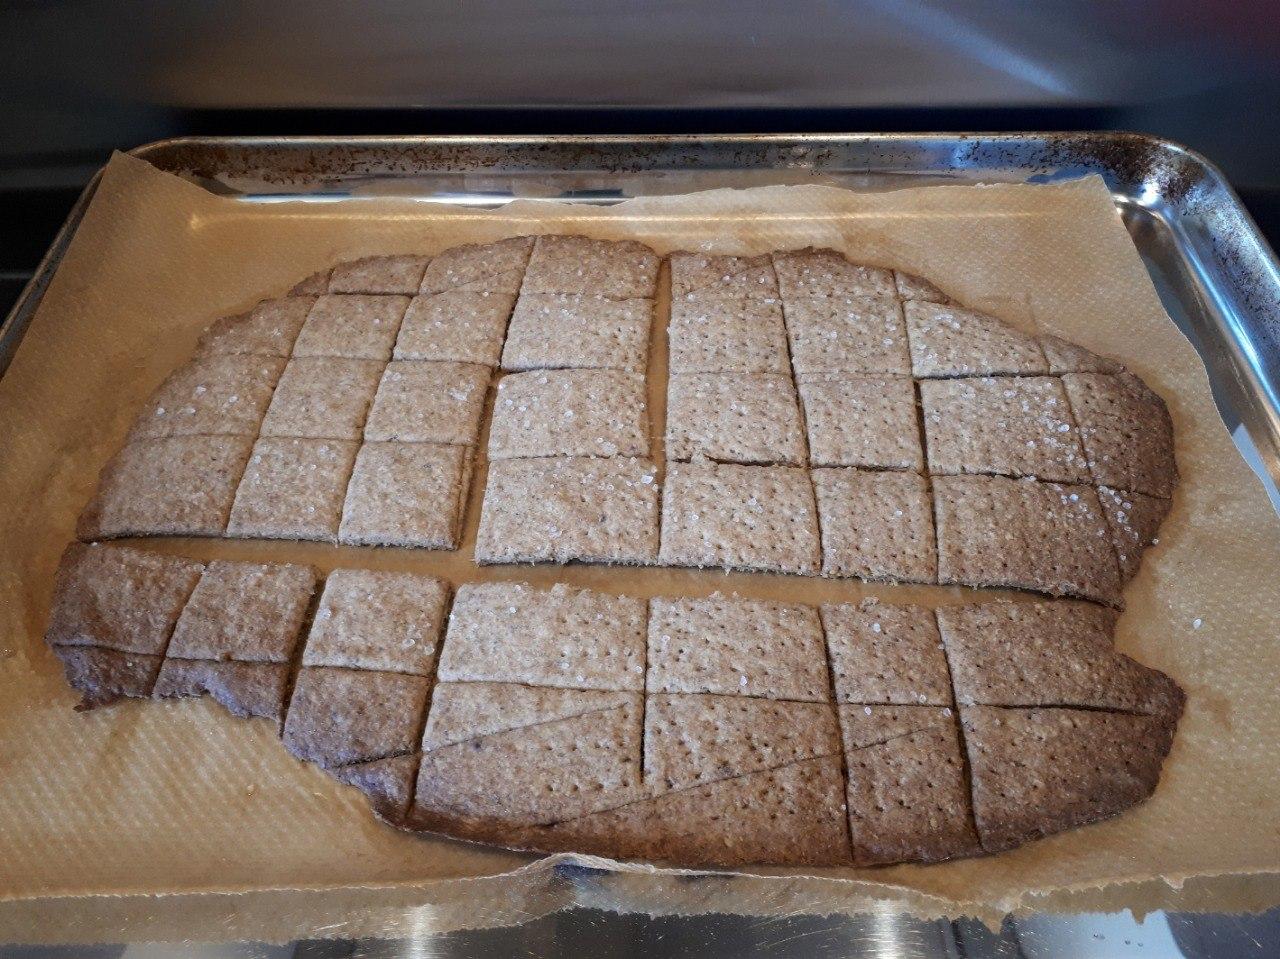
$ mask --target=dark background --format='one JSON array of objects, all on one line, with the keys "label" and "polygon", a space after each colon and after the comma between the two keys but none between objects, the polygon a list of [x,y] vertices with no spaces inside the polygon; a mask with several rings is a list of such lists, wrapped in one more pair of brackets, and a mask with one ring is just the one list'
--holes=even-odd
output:
[{"label": "dark background", "polygon": [[1096,0],[933,2],[926,0],[695,2],[598,0],[406,2],[231,2],[110,3],[93,0],[0,0],[0,312],[15,299],[82,186],[111,152],[165,137],[193,134],[665,133],[1136,129],[1184,142],[1220,165],[1275,245],[1280,231],[1280,5],[1258,0]]}]

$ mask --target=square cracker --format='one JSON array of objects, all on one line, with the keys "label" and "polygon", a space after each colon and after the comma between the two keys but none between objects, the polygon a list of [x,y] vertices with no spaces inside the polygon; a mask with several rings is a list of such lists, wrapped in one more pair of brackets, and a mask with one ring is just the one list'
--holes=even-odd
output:
[{"label": "square cracker", "polygon": [[541,235],[537,238],[525,274],[522,292],[588,294],[615,299],[652,298],[656,292],[659,257],[649,248],[635,241],[603,241],[580,236]]},{"label": "square cracker", "polygon": [[518,291],[535,239],[531,236],[520,236],[485,244],[466,244],[444,250],[434,256],[426,269],[421,287],[422,293],[436,293],[456,290],[507,294],[513,297]]},{"label": "square cracker", "polygon": [[414,752],[426,707],[431,682],[427,677],[388,672],[309,666],[300,670],[283,728],[283,745],[297,758],[330,768]]},{"label": "square cracker", "polygon": [[1011,848],[1029,840],[1113,816],[1146,799],[1154,791],[1176,727],[1176,716],[1151,716],[1065,709],[1011,709],[974,706],[960,709],[971,774],[974,815],[984,851],[993,852]]},{"label": "square cracker", "polygon": [[1123,582],[1128,583],[1137,573],[1146,549],[1156,542],[1159,529],[1171,507],[1170,500],[1141,494],[1116,490],[1105,486],[1098,486],[1098,495],[1110,529]]},{"label": "square cracker", "polygon": [[478,436],[490,375],[488,367],[469,363],[392,361],[385,369],[364,428],[364,436],[367,441],[393,441],[474,445]]},{"label": "square cracker", "polygon": [[448,361],[476,363],[494,367],[498,365],[515,295],[483,291],[448,291],[442,293],[417,296],[411,302],[406,312],[394,349],[394,359],[402,360]]},{"label": "square cracker", "polygon": [[199,563],[177,557],[164,556],[126,547],[73,544],[64,550],[55,579],[54,594],[45,640],[49,645],[90,646],[123,652],[156,655],[163,654],[183,606],[193,590],[204,567]]},{"label": "square cracker", "polygon": [[1025,476],[1064,482],[1089,482],[1088,467],[1062,384],[1058,377],[1019,376],[920,381],[920,392],[930,473],[937,474],[977,473]]},{"label": "square cracker", "polygon": [[342,667],[430,676],[442,631],[448,588],[443,581],[427,576],[387,571],[336,569],[327,578],[303,654],[302,665]]},{"label": "square cracker", "polygon": [[285,358],[291,355],[294,343],[315,301],[313,296],[291,296],[279,299],[263,301],[245,314],[220,318],[208,327],[201,336],[198,347],[198,355],[236,354],[269,356]]},{"label": "square cracker", "polygon": [[253,537],[336,542],[339,520],[358,445],[351,441],[267,437],[256,442],[237,491],[226,533],[227,537]]},{"label": "square cracker", "polygon": [[637,564],[653,563],[658,549],[658,487],[655,464],[645,459],[578,457],[494,461],[490,466],[474,556],[477,563],[549,562],[564,563],[572,561]]},{"label": "square cracker", "polygon": [[893,298],[841,296],[810,296],[785,300],[784,311],[793,368],[797,375],[826,372],[907,375],[912,371],[901,305]]},{"label": "square cracker", "polygon": [[910,273],[894,270],[894,281],[897,293],[901,300],[916,300],[944,304],[951,303],[950,298],[931,282],[923,277]]},{"label": "square cracker", "polygon": [[166,658],[154,685],[153,697],[170,698],[210,696],[234,715],[242,718],[255,717],[269,718],[279,723],[283,718],[290,671],[288,663],[270,663]]},{"label": "square cracker", "polygon": [[994,602],[940,608],[938,620],[950,665],[957,701],[963,706],[984,705],[1011,707],[1065,706],[1164,715],[1181,709],[1182,694],[1168,677],[1115,651],[1113,644],[1116,612],[1088,603],[1056,600],[1031,603]]},{"label": "square cracker", "polygon": [[913,300],[903,304],[910,345],[911,371],[919,378],[1029,374],[1049,373],[1048,363],[1037,338],[1021,331],[993,316],[949,305]]},{"label": "square cracker", "polygon": [[238,485],[254,440],[247,436],[183,436],[130,442],[109,461],[100,474],[97,491],[78,520],[77,537],[88,540],[134,535],[170,535],[217,536],[224,531]]},{"label": "square cracker", "polygon": [[612,370],[549,370],[510,374],[499,381],[490,431],[488,453],[491,460],[525,457],[566,456],[645,456],[650,452],[644,375]]},{"label": "square cracker", "polygon": [[798,377],[798,386],[808,434],[809,460],[813,466],[851,466],[882,469],[923,470],[923,463],[914,384],[911,378],[819,373]]},{"label": "square cracker", "polygon": [[1119,603],[1120,580],[1110,534],[1096,493],[1091,487],[1054,484],[1030,479],[978,476],[935,477],[934,488],[939,560],[939,581],[943,584],[1014,587],[1063,596],[1074,596],[1114,605]]},{"label": "square cracker", "polygon": [[301,357],[290,360],[281,377],[261,428],[261,435],[324,439],[360,440],[367,413],[385,365],[379,361],[320,357]]},{"label": "square cracker", "polygon": [[663,503],[660,562],[671,566],[692,566],[812,574],[817,572],[820,556],[817,521],[812,485],[806,470],[791,467],[718,464],[699,459],[689,464],[670,464]]},{"label": "square cracker", "polygon": [[655,694],[648,697],[645,720],[645,775],[657,792],[677,790],[720,780],[745,776],[820,757],[839,755],[840,743],[834,714],[828,703],[782,702],[740,696]]},{"label": "square cracker", "polygon": [[845,749],[848,780],[847,801],[855,865],[885,864],[906,861],[936,861],[979,853],[954,710],[949,707],[919,706],[841,706],[839,710]]},{"label": "square cracker", "polygon": [[775,374],[699,374],[671,374],[668,383],[668,402],[665,443],[668,457],[674,460],[688,460],[697,455],[726,462],[802,465],[806,460],[807,452],[796,392],[790,376]]},{"label": "square cracker", "polygon": [[390,359],[402,319],[409,304],[408,296],[345,295],[328,294],[318,298],[300,332],[294,346],[293,356],[323,356],[386,361]]},{"label": "square cracker", "polygon": [[812,473],[822,537],[823,575],[850,576],[876,581],[932,583],[938,581],[933,512],[926,480],[918,474],[901,472],[864,471],[851,468],[821,468]]},{"label": "square cracker", "polygon": [[125,697],[138,698],[150,695],[163,660],[160,655],[148,655],[89,646],[61,646],[53,646],[53,652],[62,662],[67,685],[81,693],[82,698],[76,709],[85,710],[109,704]]},{"label": "square cracker", "polygon": [[135,420],[130,433],[130,438],[141,439],[188,435],[256,435],[284,366],[283,358],[229,354],[197,357],[175,370],[151,396]]},{"label": "square cracker", "polygon": [[180,616],[167,651],[170,658],[288,664],[299,639],[303,620],[316,586],[316,573],[309,566],[219,561],[210,562]]},{"label": "square cracker", "polygon": [[1081,435],[1094,480],[1097,484],[1158,497],[1170,497],[1178,479],[1174,458],[1172,423],[1165,403],[1137,377],[1128,373],[1115,375],[1076,373],[1063,375],[1062,379]]},{"label": "square cracker", "polygon": [[788,349],[780,300],[703,298],[698,300],[673,299],[668,330],[669,352],[668,363],[671,373],[790,373]]},{"label": "square cracker", "polygon": [[740,300],[744,298],[777,300],[779,296],[778,282],[769,254],[748,257],[704,254],[685,251],[672,252],[669,258],[673,301],[701,301],[717,298]]},{"label": "square cracker", "polygon": [[419,443],[365,443],[359,450],[348,489],[338,536],[344,545],[386,545],[455,550],[459,543],[462,518],[470,482],[472,450],[461,446]]},{"label": "square cracker", "polygon": [[522,584],[489,583],[461,585],[452,609],[439,668],[439,681],[484,681],[585,689],[643,691],[644,681],[646,601],[557,585],[547,591]]},{"label": "square cracker", "polygon": [[855,264],[836,250],[810,248],[774,253],[772,257],[782,297],[788,301],[809,296],[856,297],[893,297],[895,293],[894,279],[891,270]]},{"label": "square cracker", "polygon": [[706,693],[816,702],[826,702],[830,697],[821,625],[816,610],[810,606],[732,598],[717,593],[705,599],[657,598],[651,601],[648,634],[648,667],[646,685],[650,693]]},{"label": "square cracker", "polygon": [[933,610],[922,606],[886,604],[873,599],[857,604],[823,605],[821,614],[831,665],[836,698],[841,704],[952,706],[952,691],[947,662]]},{"label": "square cracker", "polygon": [[426,728],[413,817],[415,824],[427,828],[448,826],[451,833],[494,839],[509,835],[513,826],[549,823],[638,798],[640,790],[642,696],[638,693],[540,688],[511,684],[473,683],[442,683],[436,688]]},{"label": "square cracker", "polygon": [[647,366],[650,331],[654,308],[653,299],[614,300],[592,295],[523,293],[517,302],[509,324],[501,365],[507,370],[554,369],[559,368],[614,369],[643,372]]},{"label": "square cracker", "polygon": [[429,257],[409,255],[392,255],[388,256],[375,256],[339,263],[332,271],[328,289],[330,293],[353,294],[414,294],[418,292]]}]

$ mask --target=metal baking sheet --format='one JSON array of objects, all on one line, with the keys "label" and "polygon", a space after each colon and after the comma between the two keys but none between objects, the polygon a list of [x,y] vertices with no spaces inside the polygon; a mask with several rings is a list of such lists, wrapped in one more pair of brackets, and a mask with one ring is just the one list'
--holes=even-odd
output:
[{"label": "metal baking sheet", "polygon": [[[133,154],[219,194],[252,203],[291,200],[350,203],[369,197],[399,196],[430,202],[493,207],[515,198],[606,204],[637,196],[786,183],[821,183],[868,191],[941,183],[1014,182],[1046,183],[1092,174],[1101,174],[1169,312],[1205,360],[1219,409],[1240,449],[1280,508],[1280,265],[1220,172],[1209,161],[1176,144],[1134,133],[993,135],[746,135],[707,137],[551,137],[192,138],[161,141],[137,148]],[[0,376],[7,367],[92,197],[97,180],[89,184],[26,290],[0,328]]]}]

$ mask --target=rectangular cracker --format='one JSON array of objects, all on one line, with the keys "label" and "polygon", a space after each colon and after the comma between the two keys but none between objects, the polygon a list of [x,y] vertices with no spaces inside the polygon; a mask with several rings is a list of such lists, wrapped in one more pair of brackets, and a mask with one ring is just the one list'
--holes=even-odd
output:
[{"label": "rectangular cracker", "polygon": [[74,543],[64,550],[55,578],[54,593],[45,640],[51,646],[83,646],[150,655],[163,655],[179,615],[204,569],[200,563],[178,557],[164,556],[126,547],[110,547]]},{"label": "rectangular cracker", "polygon": [[269,718],[279,723],[283,718],[290,671],[288,663],[270,663],[170,658],[165,659],[155,683],[153,696],[157,698],[175,698],[209,696],[233,714],[241,718],[256,717]]},{"label": "rectangular cracker", "polygon": [[797,376],[825,372],[907,375],[912,371],[901,305],[894,298],[840,296],[811,296],[784,300],[784,311],[793,368]]},{"label": "rectangular cracker", "polygon": [[302,657],[303,666],[324,666],[383,671],[430,676],[442,633],[448,586],[440,579],[408,573],[338,568],[328,575]]},{"label": "rectangular cracker", "polygon": [[671,373],[791,373],[781,302],[776,300],[756,299],[701,298],[696,300],[676,299],[672,300],[668,334],[669,347],[668,366]]},{"label": "rectangular cracker", "polygon": [[801,465],[806,462],[807,450],[796,392],[790,376],[777,374],[698,373],[671,375],[669,379],[665,443],[668,457],[674,460],[688,460],[698,455],[725,462]]},{"label": "rectangular cracker", "polygon": [[798,386],[808,434],[809,460],[813,466],[850,466],[881,469],[923,470],[923,458],[914,384],[910,378],[843,374],[817,373],[798,377]]},{"label": "rectangular cracker", "polygon": [[1048,363],[1037,338],[1018,329],[993,316],[951,305],[909,299],[903,305],[910,345],[911,371],[918,378],[1043,374],[1049,373]]},{"label": "rectangular cracker", "polygon": [[525,293],[519,297],[512,314],[502,357],[502,367],[507,370],[557,369],[561,368],[614,369],[643,372],[647,365],[654,302],[650,299],[631,299],[615,300],[588,294],[547,294]]},{"label": "rectangular cracker", "polygon": [[374,256],[340,263],[333,268],[327,292],[345,294],[399,294],[412,295],[418,292],[429,258],[424,256],[406,255]]},{"label": "rectangular cracker", "polygon": [[198,355],[258,355],[284,358],[291,355],[294,343],[315,301],[314,296],[290,296],[285,298],[263,301],[245,314],[219,318],[202,333],[197,350]]},{"label": "rectangular cracker", "polygon": [[1109,531],[1096,492],[1090,487],[1045,483],[1038,480],[980,476],[935,477],[934,484],[940,583],[1023,588],[1060,596],[1072,596],[1114,605],[1120,602],[1120,581]]},{"label": "rectangular cracker", "polygon": [[170,658],[288,664],[300,637],[302,623],[316,586],[316,572],[309,567],[286,564],[258,564],[217,560],[209,563],[177,622],[167,653]]},{"label": "rectangular cracker", "polygon": [[704,254],[687,251],[676,251],[669,255],[671,278],[672,300],[697,301],[720,298],[740,300],[745,298],[775,300],[779,298],[778,283],[769,254],[748,257]]},{"label": "rectangular cracker", "polygon": [[1126,583],[1136,575],[1146,549],[1157,542],[1159,529],[1171,507],[1171,500],[1099,486],[1097,490],[1100,502],[1108,523],[1120,570],[1122,582]]},{"label": "rectangular cracker", "polygon": [[658,550],[658,487],[655,464],[645,459],[581,457],[494,461],[490,466],[474,556],[478,563],[549,562],[564,563],[572,561],[635,564],[653,563]]},{"label": "rectangular cracker", "polygon": [[385,369],[364,428],[365,441],[391,441],[474,445],[478,437],[490,376],[489,367],[469,363],[392,361]]},{"label": "rectangular cracker", "polygon": [[792,251],[775,252],[772,256],[781,295],[787,301],[811,296],[892,298],[895,293],[893,275],[890,270],[853,263],[836,250],[811,247]]},{"label": "rectangular cracker", "polygon": [[1101,485],[1164,498],[1171,496],[1177,480],[1177,471],[1174,459],[1172,423],[1165,403],[1137,377],[1128,373],[1114,375],[1075,372],[1062,378],[1082,438],[1094,481]]},{"label": "rectangular cracker", "polygon": [[490,431],[488,453],[490,460],[550,456],[648,456],[649,450],[645,379],[642,375],[614,370],[550,370],[511,374],[499,380]]},{"label": "rectangular cracker", "polygon": [[832,708],[827,703],[779,702],[742,696],[654,694],[648,697],[645,719],[645,778],[652,789],[659,793],[757,773],[808,760],[839,755],[840,741]]},{"label": "rectangular cracker", "polygon": [[559,583],[549,590],[537,589],[524,584],[489,583],[461,585],[450,615],[448,631],[439,666],[439,681],[507,682],[538,686],[640,692],[644,687],[646,602],[640,599],[572,588]]},{"label": "rectangular cracker", "polygon": [[956,719],[951,708],[928,706],[841,706],[839,710],[845,749],[848,780],[847,797],[854,864],[871,865],[910,861],[932,862],[979,853],[980,847],[974,827]]},{"label": "rectangular cracker", "polygon": [[405,314],[394,350],[395,360],[449,361],[475,363],[493,367],[498,365],[508,324],[515,298],[514,293],[448,291],[443,293],[418,295],[411,302]]},{"label": "rectangular cracker", "polygon": [[324,439],[358,440],[385,364],[377,361],[326,357],[299,357],[290,360],[281,377],[261,428],[261,435]]},{"label": "rectangular cracker", "polygon": [[182,436],[130,442],[103,467],[94,497],[79,518],[76,536],[86,540],[135,535],[168,535],[217,536],[225,530],[236,489],[253,445],[252,436]]},{"label": "rectangular cracker", "polygon": [[646,689],[651,693],[705,693],[826,703],[830,697],[821,625],[815,608],[794,604],[740,599],[716,593],[705,599],[655,598],[650,603]]},{"label": "rectangular cracker", "polygon": [[1078,707],[1161,715],[1180,710],[1182,694],[1168,677],[1115,651],[1113,644],[1116,612],[1087,603],[1056,600],[1031,603],[992,602],[940,608],[938,620],[950,665],[957,701],[962,705],[985,705],[1011,707]]},{"label": "rectangular cracker", "polygon": [[343,545],[384,545],[455,550],[459,544],[463,512],[470,483],[472,452],[468,447],[421,443],[366,443],[360,448],[347,492],[338,538]]},{"label": "rectangular cracker", "polygon": [[338,527],[358,445],[351,441],[266,437],[256,442],[237,491],[226,533],[227,537],[251,537],[336,542]]},{"label": "rectangular cracker", "polygon": [[812,476],[822,537],[823,575],[840,577],[851,576],[873,581],[934,583],[938,580],[933,510],[926,480],[918,474],[902,472],[875,472],[846,468],[813,469]]},{"label": "rectangular cracker", "polygon": [[531,236],[520,236],[485,244],[468,244],[449,248],[435,255],[426,269],[421,287],[422,293],[435,293],[457,290],[508,294],[514,297],[518,290],[535,238]]},{"label": "rectangular cracker", "polygon": [[90,646],[52,646],[54,654],[61,660],[67,684],[82,694],[77,710],[85,710],[107,705],[125,697],[138,698],[150,695],[163,660],[160,655],[149,655]]},{"label": "rectangular cracker", "polygon": [[402,319],[409,304],[408,296],[343,295],[328,294],[318,298],[296,340],[293,353],[294,357],[335,357],[386,361],[390,359]]},{"label": "rectangular cracker", "polygon": [[1061,381],[1058,377],[1019,376],[970,378],[955,380],[922,380],[919,384],[930,472],[934,474],[976,473],[1027,476],[1059,482],[1089,482],[1089,470]]},{"label": "rectangular cracker", "polygon": [[915,300],[943,304],[951,303],[951,299],[930,281],[920,276],[906,272],[895,270],[893,274],[895,287],[899,298],[903,300]]},{"label": "rectangular cracker", "polygon": [[409,753],[416,749],[431,682],[427,677],[388,672],[309,666],[299,670],[281,737],[287,750],[297,758],[326,767],[336,767]]},{"label": "rectangular cracker", "polygon": [[514,826],[549,823],[636,798],[640,787],[642,697],[637,693],[532,688],[513,684],[441,683],[435,691],[425,734],[413,819],[428,828],[448,825],[451,833],[467,835],[469,823],[496,838]]},{"label": "rectangular cracker", "polygon": [[1010,709],[975,706],[960,709],[972,780],[974,813],[983,849],[989,853],[1011,848],[1029,840],[1108,818],[1144,801],[1154,790],[1176,726],[1177,716],[1149,716],[1064,709]]},{"label": "rectangular cracker", "polygon": [[670,464],[663,503],[660,560],[664,565],[708,567],[810,574],[817,573],[820,556],[817,521],[812,487],[806,470],[779,466],[749,466],[696,461],[686,464]]},{"label": "rectangular cracker", "polygon": [[587,294],[615,299],[653,298],[656,293],[659,258],[651,249],[635,241],[603,241],[580,236],[541,235],[535,242],[525,275],[521,292]]},{"label": "rectangular cracker", "polygon": [[873,599],[856,604],[829,604],[820,608],[837,701],[844,704],[873,705],[952,706],[952,691],[947,662],[933,610],[923,606],[886,604]]},{"label": "rectangular cracker", "polygon": [[246,355],[213,355],[194,359],[175,370],[151,396],[135,420],[130,433],[131,440],[191,435],[256,435],[286,361],[278,358]]},{"label": "rectangular cracker", "polygon": [[523,831],[525,842],[540,849],[590,852],[607,856],[714,866],[736,866],[764,862],[783,865],[847,865],[851,862],[840,758],[825,757],[797,762],[767,771],[676,790],[653,798],[555,824],[549,828]]}]

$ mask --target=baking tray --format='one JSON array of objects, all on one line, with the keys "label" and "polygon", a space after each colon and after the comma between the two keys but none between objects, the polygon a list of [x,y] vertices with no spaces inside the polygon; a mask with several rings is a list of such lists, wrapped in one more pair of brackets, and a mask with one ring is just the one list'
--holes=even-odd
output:
[{"label": "baking tray", "polygon": [[[1280,264],[1218,169],[1206,159],[1173,142],[1131,133],[1033,134],[636,136],[562,137],[183,138],[154,142],[131,151],[136,156],[219,194],[247,202],[307,201],[349,203],[372,197],[398,196],[429,202],[493,207],[515,198],[607,204],[638,196],[785,183],[820,183],[865,190],[948,183],[1007,182],[1045,183],[1093,174],[1102,176],[1168,311],[1198,351],[1207,367],[1216,403],[1237,444],[1280,509]],[[96,189],[97,177],[86,188],[28,286],[0,328],[0,376],[10,361]]]}]

